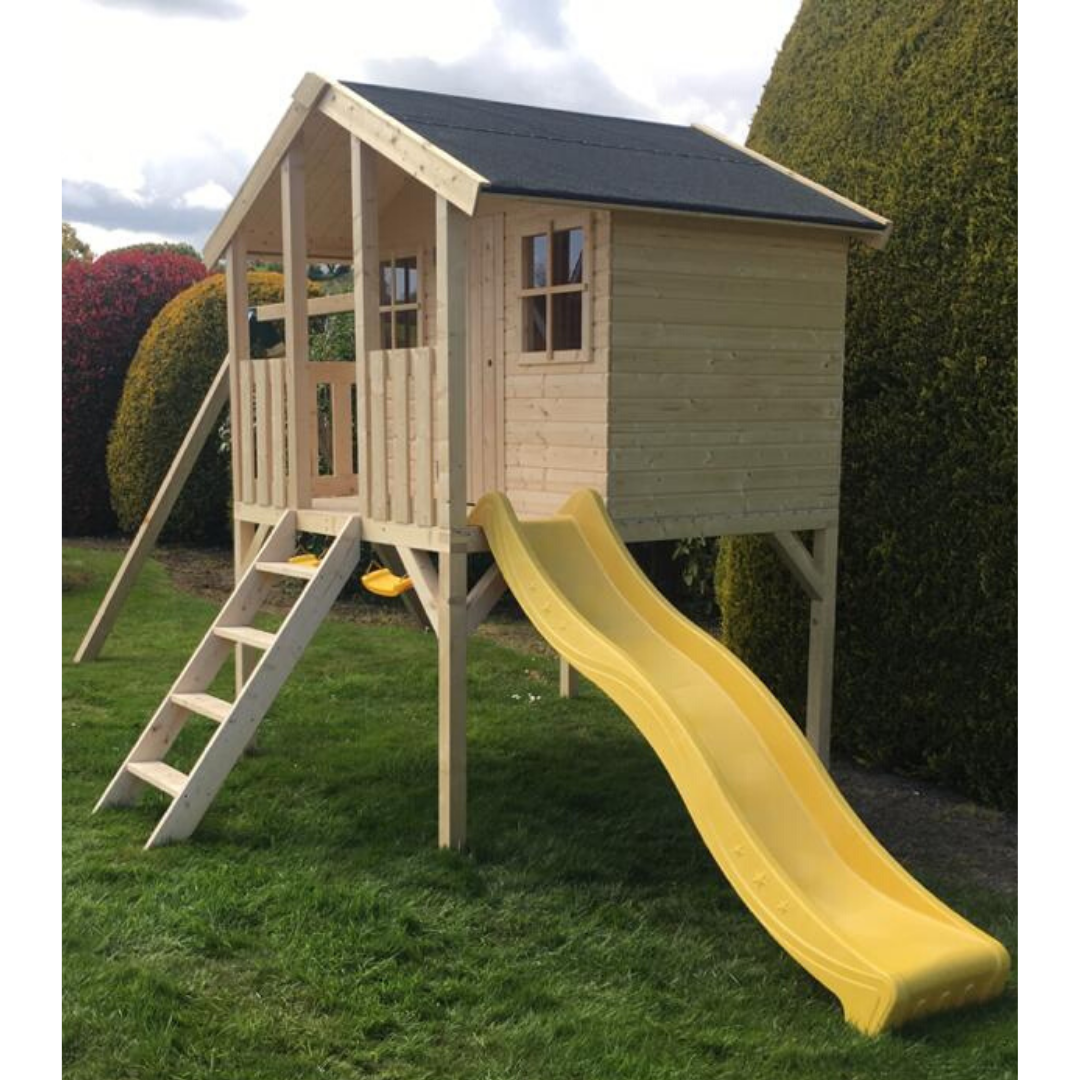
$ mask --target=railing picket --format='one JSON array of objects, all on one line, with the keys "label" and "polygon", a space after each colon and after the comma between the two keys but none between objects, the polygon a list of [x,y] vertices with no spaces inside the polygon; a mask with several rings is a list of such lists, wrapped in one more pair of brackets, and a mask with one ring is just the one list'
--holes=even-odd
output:
[{"label": "railing picket", "polygon": [[386,402],[386,353],[381,350],[369,352],[370,383],[369,388],[370,399],[371,499],[371,515],[378,520],[387,520],[387,490],[388,484]]},{"label": "railing picket", "polygon": [[413,518],[418,525],[431,526],[435,521],[434,507],[432,415],[432,367],[435,353],[430,349],[417,349],[415,353],[415,361],[413,369],[414,385],[415,441],[415,486]]},{"label": "railing picket", "polygon": [[255,393],[255,422],[257,465],[255,477],[256,481],[256,500],[261,506],[271,505],[271,475],[270,446],[272,421],[270,416],[269,361],[265,360],[253,361],[253,369]]},{"label": "railing picket", "polygon": [[393,430],[391,434],[393,453],[392,515],[394,521],[405,523],[411,521],[410,506],[410,474],[409,463],[410,441],[409,408],[409,368],[412,358],[412,350],[400,350],[389,358],[393,393]]},{"label": "railing picket", "polygon": [[271,398],[272,417],[271,428],[272,450],[272,497],[274,506],[284,508],[287,502],[288,440],[286,426],[287,409],[288,403],[286,399],[286,362],[282,356],[268,359],[272,387]]},{"label": "railing picket", "polygon": [[252,360],[240,360],[239,365],[239,390],[240,394],[238,416],[240,427],[239,438],[233,437],[233,445],[238,448],[240,456],[241,500],[246,503],[251,503],[255,497],[255,455],[252,371]]}]

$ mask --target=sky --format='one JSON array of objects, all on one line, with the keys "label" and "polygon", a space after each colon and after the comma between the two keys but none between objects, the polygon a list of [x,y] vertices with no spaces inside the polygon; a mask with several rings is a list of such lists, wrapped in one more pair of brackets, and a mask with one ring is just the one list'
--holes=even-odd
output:
[{"label": "sky", "polygon": [[65,94],[62,143],[63,215],[96,253],[151,238],[187,242],[200,249],[287,107],[293,90],[306,70],[333,77],[684,124],[699,120],[742,142],[775,57],[799,6],[799,0],[674,0],[647,5],[625,0],[409,0],[405,3],[335,0],[309,4],[288,0],[62,0]]}]

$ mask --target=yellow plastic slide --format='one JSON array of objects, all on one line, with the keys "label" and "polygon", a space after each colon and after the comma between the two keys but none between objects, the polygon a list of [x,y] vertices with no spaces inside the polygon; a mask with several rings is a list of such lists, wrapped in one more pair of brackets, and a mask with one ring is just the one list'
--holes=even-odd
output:
[{"label": "yellow plastic slide", "polygon": [[503,494],[488,494],[476,506],[470,521],[481,526],[510,589],[546,641],[625,711],[663,762],[713,857],[756,918],[795,960],[841,999],[847,1020],[869,1035],[939,1011],[989,999],[1003,990],[1010,963],[1007,951],[920,886],[878,843],[847,804],[794,722],[756,676],[722,645],[679,614],[650,584],[619,538],[597,494],[586,489],[573,494],[554,518],[520,522]]}]

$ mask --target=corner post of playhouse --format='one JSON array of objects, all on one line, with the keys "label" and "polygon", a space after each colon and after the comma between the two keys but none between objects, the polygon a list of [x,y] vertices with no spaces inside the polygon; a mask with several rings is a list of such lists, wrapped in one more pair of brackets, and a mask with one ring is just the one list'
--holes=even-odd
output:
[{"label": "corner post of playhouse", "polygon": [[300,133],[288,148],[280,165],[285,323],[285,371],[288,444],[288,505],[295,508],[310,507],[313,453],[314,397],[308,393],[308,352],[309,346],[305,188],[305,150],[303,137]]},{"label": "corner post of playhouse", "polygon": [[436,198],[436,283],[437,305],[436,366],[439,438],[437,515],[439,527],[446,539],[439,551],[438,637],[439,665],[439,846],[461,848],[466,839],[466,712],[467,574],[466,439],[466,299],[468,256],[468,218],[440,194]]},{"label": "corner post of playhouse", "polygon": [[[229,360],[229,403],[233,505],[238,506],[243,501],[242,482],[242,462],[240,365],[250,359],[250,337],[248,317],[247,251],[244,236],[238,232],[230,242],[225,254],[225,282]],[[246,570],[256,526],[234,517],[233,526],[234,556],[234,580],[238,583]],[[258,659],[258,652],[251,647],[238,644],[235,651],[236,691],[241,689]]]},{"label": "corner post of playhouse", "polygon": [[807,738],[825,766],[829,768],[833,692],[838,550],[838,527],[834,524],[813,532],[813,562],[821,583],[821,596],[812,597],[809,640],[806,723]]},{"label": "corner post of playhouse", "polygon": [[355,136],[350,136],[350,153],[356,377],[356,429],[358,473],[358,497],[361,515],[372,516],[371,477],[369,366],[369,352],[380,348],[379,324],[377,152]]}]

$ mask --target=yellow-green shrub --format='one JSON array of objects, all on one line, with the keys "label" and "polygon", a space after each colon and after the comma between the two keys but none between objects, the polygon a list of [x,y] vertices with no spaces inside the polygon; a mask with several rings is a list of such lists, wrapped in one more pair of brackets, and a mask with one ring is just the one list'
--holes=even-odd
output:
[{"label": "yellow-green shrub", "polygon": [[[219,273],[184,291],[164,307],[147,330],[128,371],[120,403],[109,439],[107,465],[113,506],[122,530],[137,529],[202,401],[227,351],[226,306],[223,277]],[[231,482],[227,430],[208,441],[170,517],[164,538],[197,542],[223,542],[229,538]],[[283,277],[275,273],[249,273],[249,300],[252,305],[279,302],[283,299]]]}]

